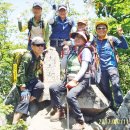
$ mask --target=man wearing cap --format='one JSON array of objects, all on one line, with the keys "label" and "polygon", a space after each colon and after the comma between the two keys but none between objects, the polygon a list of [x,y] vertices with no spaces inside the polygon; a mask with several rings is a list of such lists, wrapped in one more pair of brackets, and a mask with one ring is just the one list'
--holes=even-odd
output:
[{"label": "man wearing cap", "polygon": [[58,16],[56,16],[49,22],[51,26],[52,30],[52,32],[50,38],[50,46],[55,47],[57,51],[59,54],[60,56],[61,54],[61,52],[63,48],[65,41],[69,41],[70,40],[69,35],[71,31],[76,31],[76,28],[73,20],[68,17],[67,16],[67,6],[63,5],[60,5],[58,8]]},{"label": "man wearing cap", "polygon": [[32,11],[34,15],[34,17],[33,17],[29,20],[27,25],[23,26],[22,27],[22,23],[21,18],[18,18],[18,25],[19,29],[21,32],[26,30],[28,27],[29,32],[28,33],[28,50],[31,50],[31,41],[33,38],[38,36],[43,38],[46,43],[47,43],[49,38],[48,36],[48,32],[46,31],[48,27],[48,25],[46,21],[44,19],[43,21],[42,14],[42,4],[38,2],[35,2],[33,5]]},{"label": "man wearing cap", "polygon": [[[122,92],[120,87],[119,78],[118,66],[116,56],[116,49],[114,48],[120,48],[127,49],[128,47],[128,45],[125,38],[123,34],[123,32],[122,28],[118,28],[117,31],[119,36],[119,40],[117,37],[112,36],[108,36],[108,26],[107,22],[103,21],[97,21],[96,24],[96,32],[97,36],[94,41],[95,41],[97,48],[98,54],[99,54],[101,69],[101,89],[105,96],[111,101],[111,105],[112,109],[117,110],[121,104],[123,100]],[[112,85],[112,88],[114,96],[114,100],[116,105],[114,106],[111,89],[110,86],[110,81]]]},{"label": "man wearing cap", "polygon": [[[18,104],[17,108],[16,108],[13,120],[13,124],[16,124],[23,114],[28,114],[28,110],[29,111],[33,113],[37,112],[38,108],[37,109],[37,104],[40,97],[43,92],[44,86],[42,82],[38,79],[38,73],[41,68],[41,61],[42,63],[41,54],[42,54],[45,47],[45,44],[42,38],[40,37],[36,37],[32,39],[31,45],[32,49],[30,52],[26,52],[22,57],[19,67],[18,72],[18,80],[17,84],[21,97],[21,99],[19,103]],[[32,104],[34,107],[35,105],[35,110],[31,109]]]},{"label": "man wearing cap", "polygon": [[89,39],[89,36],[84,32],[78,32],[70,34],[72,39],[73,37],[75,44],[75,46],[73,50],[69,52],[69,51],[64,52],[64,56],[61,62],[61,68],[62,68],[66,69],[67,73],[66,76],[66,80],[61,83],[52,85],[50,88],[51,104],[53,108],[53,109],[50,113],[50,120],[53,121],[57,121],[62,119],[65,118],[65,113],[61,103],[60,98],[61,93],[66,92],[67,88],[69,90],[66,96],[67,100],[68,103],[71,108],[74,117],[76,121],[76,124],[74,124],[72,129],[75,130],[80,130],[84,129],[85,120],[84,119],[82,112],[81,112],[77,98],[79,95],[89,87],[89,82],[90,76],[89,71],[90,73],[90,67],[92,56],[90,49],[89,49],[86,47],[85,46]]}]

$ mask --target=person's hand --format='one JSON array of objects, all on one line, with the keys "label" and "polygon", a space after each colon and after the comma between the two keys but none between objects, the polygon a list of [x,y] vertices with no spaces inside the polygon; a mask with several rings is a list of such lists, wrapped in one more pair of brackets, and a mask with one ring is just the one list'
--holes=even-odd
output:
[{"label": "person's hand", "polygon": [[21,100],[25,101],[29,99],[30,97],[31,96],[29,91],[27,90],[29,89],[26,89],[22,91],[21,94]]},{"label": "person's hand", "polygon": [[69,46],[68,45],[64,45],[63,49],[63,53],[66,55],[68,55],[70,51]]},{"label": "person's hand", "polygon": [[76,87],[78,83],[77,81],[73,80],[71,81],[66,84],[66,88],[70,89]]},{"label": "person's hand", "polygon": [[54,5],[56,4],[52,5],[52,9],[55,10],[56,10],[56,5]]},{"label": "person's hand", "polygon": [[119,36],[121,36],[125,33],[124,32],[121,26],[119,27],[117,27],[117,32]]}]

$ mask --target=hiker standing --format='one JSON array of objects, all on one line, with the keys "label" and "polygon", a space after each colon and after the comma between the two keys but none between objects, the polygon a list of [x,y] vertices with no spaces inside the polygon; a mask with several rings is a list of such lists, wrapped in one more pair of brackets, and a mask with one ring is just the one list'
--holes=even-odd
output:
[{"label": "hiker standing", "polygon": [[74,38],[75,45],[75,49],[69,52],[65,51],[64,54],[64,56],[61,62],[61,66],[62,68],[66,68],[67,72],[66,76],[67,78],[67,80],[66,80],[61,83],[52,85],[50,88],[51,104],[53,108],[53,109],[50,113],[50,120],[52,121],[56,121],[66,117],[60,101],[60,94],[67,91],[68,88],[69,90],[69,92],[67,94],[67,101],[71,108],[73,112],[75,119],[77,123],[74,125],[73,126],[73,130],[82,130],[84,127],[84,118],[79,107],[79,105],[77,99],[78,96],[89,87],[89,83],[90,73],[89,75],[90,64],[92,59],[92,55],[90,49],[86,48],[85,47],[89,39],[89,36],[84,32],[80,32],[82,31],[74,33],[71,34],[71,38]]},{"label": "hiker standing", "polygon": [[32,50],[30,52],[26,52],[22,57],[19,67],[18,72],[18,80],[17,85],[20,92],[21,98],[20,102],[19,102],[17,107],[16,108],[13,120],[13,124],[16,124],[23,114],[27,114],[29,110],[33,112],[33,109],[31,109],[31,105],[35,105],[35,107],[38,107],[37,104],[40,97],[43,92],[44,86],[42,82],[38,79],[38,72],[41,68],[41,54],[42,54],[45,47],[45,44],[42,38],[40,37],[35,37],[34,39],[33,37],[31,44]]},{"label": "hiker standing", "polygon": [[71,31],[76,31],[76,28],[73,20],[68,17],[67,16],[67,6],[63,5],[60,5],[58,8],[58,16],[56,16],[52,19],[50,20],[49,24],[51,25],[52,31],[52,32],[50,36],[50,46],[55,47],[60,56],[61,56],[61,52],[66,41],[69,41],[70,39],[69,35]]},{"label": "hiker standing", "polygon": [[29,32],[28,33],[28,50],[31,50],[31,42],[33,38],[38,36],[43,38],[46,43],[48,42],[48,35],[49,29],[47,32],[48,25],[47,27],[47,23],[44,19],[43,21],[42,14],[42,4],[38,2],[34,3],[33,6],[32,11],[34,15],[34,17],[33,17],[29,20],[27,25],[23,26],[22,27],[22,22],[20,18],[18,20],[18,25],[19,29],[21,32],[26,30],[27,28]]},{"label": "hiker standing", "polygon": [[[120,28],[117,29],[117,31],[119,35],[120,39],[119,39],[116,37],[112,36],[108,36],[108,26],[107,22],[101,21],[97,21],[96,24],[96,32],[97,36],[94,41],[96,42],[97,49],[100,60],[101,70],[101,89],[104,94],[111,102],[112,109],[116,110],[121,104],[123,100],[123,97],[122,92],[120,87],[119,78],[118,65],[116,55],[116,47],[119,48],[127,49],[128,47],[128,45],[126,41],[124,36],[123,35],[123,30]],[[111,81],[113,93],[114,93],[114,100],[116,104],[115,108],[114,105],[112,96],[112,92],[110,86],[110,81]]]},{"label": "hiker standing", "polygon": [[88,28],[87,30],[88,26],[88,22],[87,19],[80,19],[79,21],[78,19],[77,26],[77,30],[79,31],[86,30],[87,33]]}]

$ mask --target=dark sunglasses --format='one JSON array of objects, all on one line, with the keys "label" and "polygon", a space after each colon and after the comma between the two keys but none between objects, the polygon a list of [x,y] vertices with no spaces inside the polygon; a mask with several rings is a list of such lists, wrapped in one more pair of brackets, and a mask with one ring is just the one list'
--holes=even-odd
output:
[{"label": "dark sunglasses", "polygon": [[34,46],[40,47],[44,47],[44,44],[37,44]]},{"label": "dark sunglasses", "polygon": [[108,28],[102,27],[97,27],[97,30],[106,30]]}]

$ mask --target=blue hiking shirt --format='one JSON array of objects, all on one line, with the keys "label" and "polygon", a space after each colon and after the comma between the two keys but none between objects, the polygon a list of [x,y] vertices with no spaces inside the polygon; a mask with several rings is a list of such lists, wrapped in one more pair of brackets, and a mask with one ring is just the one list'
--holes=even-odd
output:
[{"label": "blue hiking shirt", "polygon": [[[107,70],[111,67],[117,67],[117,62],[116,60],[114,51],[107,37],[102,40],[97,39],[96,42],[97,40],[96,44],[97,42],[97,50],[100,58],[101,70]],[[119,38],[113,36],[113,43],[115,48],[119,48],[126,49],[128,48],[128,44],[124,36],[120,36],[120,39],[117,39]]]}]

